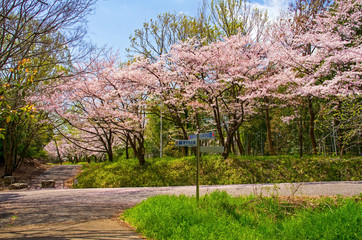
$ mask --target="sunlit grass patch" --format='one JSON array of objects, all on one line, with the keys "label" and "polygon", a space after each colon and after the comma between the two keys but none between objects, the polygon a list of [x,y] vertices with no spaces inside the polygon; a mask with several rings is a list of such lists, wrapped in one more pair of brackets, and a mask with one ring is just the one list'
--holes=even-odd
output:
[{"label": "sunlit grass patch", "polygon": [[232,197],[224,192],[215,192],[201,198],[198,204],[194,197],[178,196],[158,196],[150,198],[133,208],[128,210],[123,214],[123,218],[132,225],[136,227],[138,231],[153,239],[359,239],[362,233],[361,228],[362,213],[361,196],[349,198],[336,197],[308,198],[299,197],[295,198],[284,198],[252,196],[242,197]]}]

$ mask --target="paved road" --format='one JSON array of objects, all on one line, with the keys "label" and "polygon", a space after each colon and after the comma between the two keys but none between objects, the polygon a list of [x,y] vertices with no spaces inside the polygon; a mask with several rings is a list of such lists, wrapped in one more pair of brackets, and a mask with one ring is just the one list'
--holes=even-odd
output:
[{"label": "paved road", "polygon": [[40,189],[41,189],[41,182],[44,180],[55,180],[56,186],[55,184],[55,188],[59,189],[60,188],[67,188],[66,182],[73,179],[72,178],[80,171],[82,166],[80,165],[56,165],[51,168],[42,173],[42,174],[33,180],[31,182],[29,187],[31,190]]},{"label": "paved road", "polygon": [[[71,221],[81,221],[110,218],[114,217],[123,210],[131,207],[145,199],[151,196],[163,194],[177,194],[194,195],[195,191],[195,186],[184,186],[180,187],[168,187],[124,188],[102,189],[61,189],[57,190],[19,191],[4,192],[0,193],[0,228],[10,224],[12,217],[17,216],[11,225],[18,226],[32,224],[38,224]],[[272,185],[274,184],[255,184],[215,186],[200,186],[200,194],[209,193],[216,190],[225,191],[233,195],[247,195],[251,194],[276,195],[335,195],[339,194],[348,196],[355,195],[362,193],[362,182],[323,182],[319,183],[285,184]]]},{"label": "paved road", "polygon": [[29,239],[36,240],[42,239],[46,240],[83,239],[98,239],[119,239],[123,240],[138,239],[146,239],[134,232],[124,223],[116,219],[100,219],[102,220],[97,220],[74,222],[65,222],[54,224],[44,224],[9,227],[4,229],[0,229],[0,239],[14,240],[17,239]]}]

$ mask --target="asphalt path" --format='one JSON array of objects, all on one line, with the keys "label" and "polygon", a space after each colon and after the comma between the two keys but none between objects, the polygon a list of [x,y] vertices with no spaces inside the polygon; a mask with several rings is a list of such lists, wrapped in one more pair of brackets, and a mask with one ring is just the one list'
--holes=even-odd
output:
[{"label": "asphalt path", "polygon": [[54,166],[44,172],[39,176],[30,182],[30,184],[29,189],[34,190],[41,189],[41,182],[45,180],[55,180],[55,187],[56,189],[63,188],[68,188],[66,184],[68,180],[73,180],[73,179],[81,169],[82,165],[54,165]]},{"label": "asphalt path", "polygon": [[[179,187],[153,187],[131,188],[77,189],[38,190],[34,191],[25,190],[2,192],[0,194],[0,228],[8,226],[12,220],[11,226],[15,226],[72,221],[85,221],[99,219],[105,219],[114,217],[124,210],[131,207],[152,196],[164,194],[173,195],[178,195],[182,194],[190,196],[195,194],[195,186],[181,186]],[[323,195],[327,196],[338,195],[344,195],[348,196],[357,195],[362,193],[362,181],[357,182],[333,182],[305,183],[263,184],[224,185],[220,186],[200,186],[200,194],[210,193],[216,190],[225,191],[235,196],[242,195],[277,195],[281,196],[302,195]]]}]

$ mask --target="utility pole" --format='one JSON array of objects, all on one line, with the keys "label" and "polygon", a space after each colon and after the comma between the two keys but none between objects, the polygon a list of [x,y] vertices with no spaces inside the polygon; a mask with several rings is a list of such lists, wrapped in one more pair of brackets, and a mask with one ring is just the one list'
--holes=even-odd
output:
[{"label": "utility pole", "polygon": [[334,124],[334,120],[332,125],[333,135],[333,143],[336,156],[337,156],[337,151],[336,140],[336,136]]},{"label": "utility pole", "polygon": [[199,201],[199,195],[200,197],[199,190],[199,182],[200,184],[199,177],[199,171],[200,153],[200,135],[199,137],[200,131],[200,126],[197,112],[195,116],[196,118],[197,133],[196,138],[196,168],[197,166],[196,173],[196,199],[198,203]]}]

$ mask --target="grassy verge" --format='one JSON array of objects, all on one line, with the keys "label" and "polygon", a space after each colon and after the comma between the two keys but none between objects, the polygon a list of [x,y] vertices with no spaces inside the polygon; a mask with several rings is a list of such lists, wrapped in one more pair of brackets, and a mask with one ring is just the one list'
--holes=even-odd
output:
[{"label": "grassy verge", "polygon": [[362,216],[362,208],[361,199],[362,195],[350,198],[335,197],[323,198],[309,198],[305,197],[283,198],[261,197],[252,196],[244,197],[232,197],[224,192],[215,192],[201,198],[198,205],[194,197],[178,196],[158,196],[150,198],[135,207],[124,212],[123,218],[132,225],[136,227],[138,231],[153,239],[285,239],[359,239],[362,234],[361,226]]},{"label": "grassy verge", "polygon": [[[301,182],[324,181],[362,181],[361,172],[359,168],[362,164],[362,157],[349,157],[342,158],[338,157],[308,156],[301,158],[293,156],[249,157],[231,157],[225,160],[219,156],[203,156],[200,165],[200,183],[204,185],[227,184],[262,183]],[[78,177],[78,188],[105,187],[131,187],[154,186],[170,186],[195,185],[195,179],[196,165],[194,157],[185,157],[183,158],[164,158],[148,159],[145,166],[140,166],[137,160],[133,159],[128,160],[122,159],[112,162],[84,164],[83,171]]]},{"label": "grassy verge", "polygon": [[[70,162],[66,161],[68,162],[63,162],[62,165],[84,165],[89,163],[86,162],[80,162],[74,163]],[[61,165],[58,163],[51,163],[51,165]]]}]

